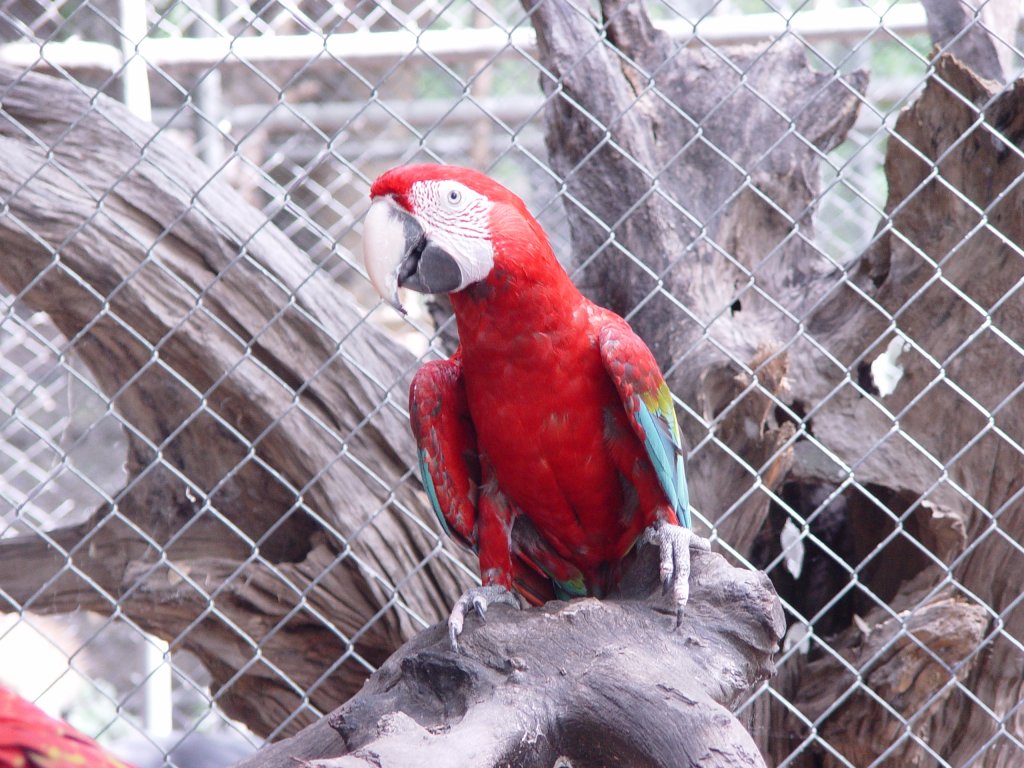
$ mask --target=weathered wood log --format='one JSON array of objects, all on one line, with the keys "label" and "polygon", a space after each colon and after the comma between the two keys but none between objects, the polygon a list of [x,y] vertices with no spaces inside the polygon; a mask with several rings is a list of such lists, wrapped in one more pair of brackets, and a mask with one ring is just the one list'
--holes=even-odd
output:
[{"label": "weathered wood log", "polygon": [[[863,624],[858,633],[846,632],[831,646],[835,654],[819,655],[800,669],[799,680],[786,679],[787,689],[794,693],[790,703],[808,720],[819,724],[821,738],[852,765],[869,765],[884,754],[893,765],[923,766],[935,763],[929,750],[939,747],[943,737],[934,730],[934,720],[941,719],[945,708],[957,705],[951,699],[956,688],[948,683],[966,681],[974,665],[972,660],[984,638],[988,620],[984,607],[944,595],[922,605],[909,614]],[[797,733],[793,718],[780,718],[771,725],[775,737]],[[819,764],[842,765],[833,755],[819,756]]]},{"label": "weathered wood log", "polygon": [[[861,539],[855,561],[864,562],[865,587],[857,609],[864,619],[832,641],[839,648],[861,644],[861,634],[883,632],[896,617],[913,644],[903,650],[901,667],[890,670],[869,655],[847,668],[867,676],[862,692],[873,691],[878,697],[842,696],[849,677],[833,676],[832,708],[817,712],[812,701],[804,713],[839,755],[854,762],[886,752],[901,765],[929,765],[937,754],[952,764],[963,764],[984,749],[986,766],[1015,766],[1020,754],[998,741],[990,745],[1002,716],[1016,708],[1024,682],[1005,671],[1024,663],[1020,648],[1001,634],[1021,632],[1021,617],[1010,609],[1024,585],[1024,556],[1016,542],[1024,538],[1024,514],[1019,501],[1024,472],[1017,435],[1024,429],[1024,404],[1016,394],[1024,377],[1024,358],[1020,350],[1024,319],[1017,287],[1024,273],[1019,181],[1024,170],[1020,154],[1024,85],[1019,82],[1001,94],[950,57],[941,57],[921,98],[898,119],[885,163],[890,185],[887,220],[874,245],[856,265],[856,283],[807,324],[818,340],[828,339],[836,357],[856,368],[871,350],[882,348],[896,335],[906,340],[899,360],[903,375],[894,392],[885,399],[845,392],[826,399],[815,417],[815,437],[855,466],[867,490],[851,499],[849,534]],[[814,660],[798,658],[777,683],[782,694],[799,703],[808,680],[815,678]],[[820,402],[837,384],[835,375],[794,381],[795,394]],[[808,730],[793,717],[780,729],[798,743]],[[831,755],[812,752],[797,765],[842,764]],[[861,724],[865,718],[877,725],[868,744]],[[877,514],[882,502],[898,517]],[[883,538],[896,531],[901,535],[886,546]],[[899,418],[900,435],[892,434],[893,418]],[[882,527],[872,534],[864,519]],[[811,699],[828,698],[819,690]]]},{"label": "weathered wood log", "polygon": [[[1024,506],[1021,502],[1024,468],[1020,436],[1024,434],[1024,399],[1020,395],[1024,372],[1024,308],[1020,288],[1024,272],[1024,194],[1020,182],[1024,174],[1024,80],[1000,91],[949,57],[941,57],[921,99],[898,119],[885,163],[890,183],[887,227],[861,263],[871,268],[877,303],[895,318],[896,328],[912,342],[901,359],[905,378],[886,404],[904,431],[901,464],[885,467],[891,445],[863,462],[871,475],[889,474],[891,486],[916,493],[902,515],[908,523],[917,518],[920,540],[932,556],[888,603],[895,611],[927,611],[931,601],[922,599],[925,590],[937,591],[950,569],[955,580],[949,589],[975,613],[945,630],[974,634],[978,615],[986,621],[980,640],[936,686],[962,678],[964,685],[952,687],[948,704],[937,712],[923,695],[914,729],[927,734],[929,746],[953,764],[966,764],[1004,726],[1020,738],[1021,722],[999,722],[1016,709],[1024,691],[1024,678],[1006,671],[1022,667],[1024,654],[1013,639],[1024,633],[1024,613],[1014,609],[1024,588]],[[999,739],[986,751],[985,766],[1018,765],[1020,751]],[[887,441],[880,424],[867,425],[878,445]]]},{"label": "weathered wood log", "polygon": [[357,690],[370,670],[419,629],[445,616],[454,596],[471,583],[468,569],[439,547],[438,534],[421,519],[422,502],[404,481],[415,458],[404,407],[412,356],[367,323],[343,290],[228,186],[154,128],[135,119],[118,103],[62,80],[0,67],[0,281],[31,309],[48,313],[69,341],[63,352],[84,361],[124,426],[129,446],[127,484],[83,526],[0,541],[0,609],[122,611],[147,630],[195,653],[212,672],[219,704],[260,733],[297,729]]},{"label": "weathered wood log", "polygon": [[692,594],[680,628],[673,629],[674,619],[658,582],[657,552],[644,545],[618,596],[605,600],[554,601],[539,609],[519,611],[501,605],[488,612],[486,623],[471,618],[460,641],[461,653],[451,652],[443,623],[423,632],[390,658],[359,693],[327,719],[333,734],[322,722],[238,764],[235,768],[289,768],[298,762],[313,768],[401,768],[405,766],[562,766],[640,765],[764,766],[762,758],[749,734],[728,710],[773,672],[772,656],[784,626],[781,605],[764,574],[728,566],[722,556],[693,548]]},{"label": "weathered wood log", "polygon": [[[596,299],[626,314],[671,370],[671,385],[683,400],[694,504],[726,543],[747,557],[770,510],[760,562],[778,561],[781,523],[790,516],[839,567],[840,580],[826,590],[806,573],[782,596],[802,607],[791,621],[826,626],[839,635],[786,655],[774,688],[805,711],[800,715],[766,697],[755,706],[754,732],[769,761],[816,765],[896,753],[917,765],[928,753],[921,741],[954,765],[964,763],[1006,727],[1022,692],[1020,647],[996,627],[1019,637],[1022,614],[1014,601],[1024,588],[1024,517],[1019,495],[1024,482],[1024,397],[1023,313],[1019,290],[1024,268],[1021,206],[1022,83],[999,93],[949,57],[941,57],[923,96],[897,123],[885,162],[890,194],[878,235],[865,254],[834,264],[813,245],[820,154],[837,144],[853,120],[864,78],[810,72],[799,47],[776,45],[767,51],[688,50],[654,30],[639,3],[607,0],[600,21],[576,3],[529,3],[545,70],[550,162],[565,177],[578,274]],[[879,393],[870,366],[894,342],[903,374],[892,393]],[[1010,765],[1020,758],[1007,739],[988,746],[985,765]],[[892,641],[873,655],[832,651],[862,645],[864,635]],[[801,516],[774,506],[772,488]],[[895,690],[901,700],[887,708],[878,704]],[[849,591],[849,569],[857,569],[856,589]],[[897,646],[898,666],[883,661]]]}]

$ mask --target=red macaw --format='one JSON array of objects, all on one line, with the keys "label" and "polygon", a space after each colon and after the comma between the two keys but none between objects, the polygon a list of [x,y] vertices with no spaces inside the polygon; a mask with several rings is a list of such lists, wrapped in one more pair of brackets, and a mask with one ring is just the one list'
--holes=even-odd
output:
[{"label": "red macaw", "polygon": [[113,757],[95,742],[66,723],[50,717],[37,707],[8,689],[0,686],[0,768],[130,768],[127,764]]},{"label": "red macaw", "polygon": [[364,259],[370,280],[383,298],[402,313],[397,287],[451,295],[461,344],[451,359],[426,363],[413,377],[409,407],[424,487],[444,530],[478,553],[483,586],[471,589],[457,602],[448,624],[453,648],[470,606],[483,616],[489,603],[516,603],[513,588],[535,605],[554,597],[603,596],[618,582],[623,560],[642,536],[661,546],[661,578],[680,616],[688,595],[690,518],[680,436],[671,395],[649,349],[621,317],[590,302],[580,293],[554,255],[545,232],[516,195],[478,171],[453,166],[413,165],[390,170],[373,182],[363,236]]}]

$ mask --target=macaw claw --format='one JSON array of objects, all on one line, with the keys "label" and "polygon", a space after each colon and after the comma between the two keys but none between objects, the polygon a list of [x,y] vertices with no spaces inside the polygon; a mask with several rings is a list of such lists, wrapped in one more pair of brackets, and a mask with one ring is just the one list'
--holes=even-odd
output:
[{"label": "macaw claw", "polygon": [[710,550],[710,541],[695,535],[691,529],[668,523],[661,522],[651,526],[644,531],[643,540],[658,547],[660,552],[659,573],[663,595],[670,595],[676,614],[676,629],[680,626],[689,595],[690,555],[690,548]]},{"label": "macaw claw", "polygon": [[448,631],[451,648],[455,653],[459,651],[457,639],[463,628],[464,620],[470,609],[475,610],[481,620],[486,620],[486,611],[492,605],[503,603],[513,606],[517,609],[521,607],[517,597],[508,589],[500,585],[472,586],[456,601],[448,620]]}]

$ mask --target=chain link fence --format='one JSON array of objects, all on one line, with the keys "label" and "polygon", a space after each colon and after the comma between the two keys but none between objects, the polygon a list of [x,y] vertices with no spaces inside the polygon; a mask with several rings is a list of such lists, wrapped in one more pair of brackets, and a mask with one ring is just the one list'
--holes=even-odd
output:
[{"label": "chain link fence", "polygon": [[[356,257],[369,184],[383,169],[426,159],[483,168],[522,196],[551,237],[557,254],[571,253],[565,186],[546,158],[539,58],[529,17],[518,2],[391,2],[152,0],[0,0],[0,63],[48,72],[116,98],[206,164],[211,178],[226,180],[347,293],[368,322],[384,329],[418,357],[444,353],[445,339],[433,329],[429,304],[412,300],[407,321],[380,306]],[[869,683],[869,669],[900,643],[921,643],[905,619],[879,652],[854,664],[845,649],[830,647],[840,629],[865,621],[849,597],[869,591],[875,607],[888,608],[892,595],[870,583],[880,555],[936,560],[958,590],[956,569],[971,553],[942,561],[920,544],[910,519],[916,502],[881,494],[848,471],[808,509],[787,498],[785,486],[773,495],[776,524],[758,562],[780,586],[791,628],[778,661],[780,675],[816,656],[838,660],[850,683],[815,716],[788,701],[784,686],[768,683],[743,708],[756,729],[771,730],[756,714],[765,701],[781,702],[804,729],[764,739],[788,739],[783,765],[813,750],[839,765],[886,764],[907,739],[922,746],[930,764],[949,765],[917,728],[921,714],[900,711]],[[816,70],[843,75],[865,67],[872,79],[847,139],[823,157],[814,248],[839,268],[874,242],[886,219],[883,161],[897,115],[917,97],[931,72],[931,40],[924,8],[917,3],[869,4],[846,2],[769,3],[758,0],[664,0],[647,6],[654,22],[682,44],[704,47],[729,60],[732,45],[797,45]],[[42,616],[32,601],[15,600],[0,583],[5,618],[0,627],[0,679],[137,760],[128,742],[156,745],[157,764],[188,766],[186,757],[165,757],[176,744],[200,734],[220,739],[232,759],[264,741],[219,711],[206,669],[191,655],[156,639],[115,606],[108,617],[86,611],[66,616]],[[124,416],[49,317],[7,294],[0,336],[0,537],[47,540],[52,530],[86,521],[98,508],[117,502],[130,458]],[[875,700],[903,725],[902,736],[869,761],[838,750],[823,724],[834,709],[861,695]],[[868,495],[890,531],[868,551],[850,552],[816,526],[850,486]],[[939,657],[940,691],[957,690],[992,717],[997,734],[966,763],[984,761],[987,751],[1008,742],[1024,763],[1019,707],[999,711],[963,680],[970,657],[951,665]],[[845,379],[884,402],[903,374],[899,355],[917,342],[902,332],[894,346],[879,343],[847,369]],[[1020,312],[1020,280],[981,305],[944,277],[942,260],[934,262],[934,278],[974,304],[982,330],[1001,335],[1007,356],[1024,362],[1022,340],[1000,326],[1006,311]],[[1024,594],[988,610],[976,653],[989,652],[997,636],[1015,649],[1005,675],[1021,675],[1022,640],[1004,628]],[[1017,25],[1000,29],[977,12],[973,24],[994,39],[1011,82],[1022,66]],[[828,555],[814,567],[841,572],[832,593],[811,607],[792,597],[807,585],[810,550]],[[999,521],[1021,505],[1021,489],[1011,489],[998,509],[972,497],[991,535],[1022,551]],[[976,439],[992,434],[1020,387],[996,403],[974,403],[984,424]],[[394,482],[365,465],[366,482],[387,485],[393,502],[400,486],[418,487],[411,470]],[[398,381],[379,381],[380,409],[405,408]],[[365,675],[380,661],[357,654],[353,638],[338,635],[345,660],[358,660]],[[408,622],[422,628],[437,617],[414,604],[402,604]],[[1020,434],[999,433],[1012,462],[1024,462]],[[449,544],[424,524],[435,544],[420,561],[449,557]],[[819,404],[804,403],[796,438],[808,433]],[[229,533],[255,549],[263,539],[237,528]],[[901,413],[889,413],[890,434],[901,434]],[[255,664],[265,646],[255,638],[248,642]],[[373,426],[375,408],[349,433]],[[704,418],[695,404],[679,403],[692,418]],[[321,682],[293,681],[299,694]],[[210,611],[217,612],[217,591],[209,586]],[[281,292],[282,313],[296,298]],[[707,450],[710,438],[690,450]]]}]

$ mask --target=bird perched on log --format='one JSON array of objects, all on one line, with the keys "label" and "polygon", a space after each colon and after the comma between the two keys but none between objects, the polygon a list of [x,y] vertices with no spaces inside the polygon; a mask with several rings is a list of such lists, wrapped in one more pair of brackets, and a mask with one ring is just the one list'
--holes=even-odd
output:
[{"label": "bird perched on log", "polygon": [[131,768],[127,764],[115,758],[94,741],[64,722],[51,717],[34,705],[10,690],[0,686],[0,768]]},{"label": "bird perched on log", "polygon": [[641,537],[660,547],[662,582],[678,618],[688,597],[690,518],[680,436],[672,398],[651,352],[623,318],[586,300],[556,259],[545,232],[516,195],[480,172],[460,167],[425,164],[394,168],[380,176],[370,188],[371,205],[364,221],[363,250],[367,272],[378,294],[403,314],[397,288],[451,296],[461,344],[451,359],[426,363],[413,377],[409,408],[424,488],[445,532],[478,554],[483,587],[473,587],[457,601],[448,623],[453,649],[470,607],[483,616],[490,603],[518,604],[513,588],[533,604],[585,595],[604,596],[617,583],[625,560]]}]

